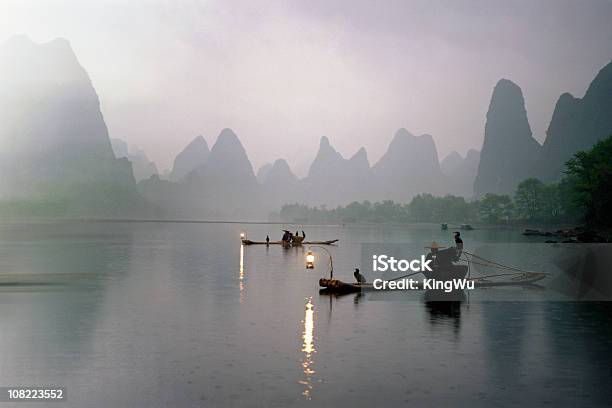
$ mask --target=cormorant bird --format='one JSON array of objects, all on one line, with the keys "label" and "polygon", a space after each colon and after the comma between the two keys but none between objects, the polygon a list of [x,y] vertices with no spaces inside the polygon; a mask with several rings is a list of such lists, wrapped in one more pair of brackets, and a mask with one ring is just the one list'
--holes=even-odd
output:
[{"label": "cormorant bird", "polygon": [[355,278],[358,284],[364,284],[366,283],[366,279],[365,278],[360,272],[359,268],[355,268],[354,275]]},{"label": "cormorant bird", "polygon": [[463,250],[463,241],[460,235],[460,232],[456,231],[455,233],[454,231],[455,238],[454,236],[456,246],[457,258],[460,256]]}]

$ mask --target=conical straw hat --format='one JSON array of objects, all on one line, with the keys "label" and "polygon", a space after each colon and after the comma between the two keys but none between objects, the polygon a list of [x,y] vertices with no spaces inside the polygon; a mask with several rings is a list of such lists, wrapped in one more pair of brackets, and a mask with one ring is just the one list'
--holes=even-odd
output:
[{"label": "conical straw hat", "polygon": [[446,248],[444,247],[439,245],[436,241],[432,241],[432,243],[428,246],[424,247],[427,249],[435,249]]}]

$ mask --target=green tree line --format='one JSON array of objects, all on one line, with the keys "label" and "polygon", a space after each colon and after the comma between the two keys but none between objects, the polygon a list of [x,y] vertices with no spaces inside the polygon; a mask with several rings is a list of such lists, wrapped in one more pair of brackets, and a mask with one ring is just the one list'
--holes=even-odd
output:
[{"label": "green tree line", "polygon": [[590,225],[602,227],[612,227],[612,146],[612,136],[598,142],[590,151],[576,153],[566,164],[564,177],[557,183],[546,183],[534,178],[526,179],[519,184],[514,195],[487,194],[477,200],[471,200],[451,195],[439,197],[428,194],[421,194],[414,197],[410,203],[397,203],[392,201],[372,202],[368,201],[352,203],[332,209],[324,207],[311,207],[299,204],[288,204],[283,206],[279,215],[281,220],[289,222],[306,223],[379,223],[456,222],[464,223],[479,222],[492,224],[532,222],[543,223],[567,223],[584,222]]}]

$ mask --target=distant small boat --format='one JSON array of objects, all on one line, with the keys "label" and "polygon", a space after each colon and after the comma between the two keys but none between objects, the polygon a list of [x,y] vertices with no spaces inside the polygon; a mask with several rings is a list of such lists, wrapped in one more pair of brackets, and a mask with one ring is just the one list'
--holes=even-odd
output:
[{"label": "distant small boat", "polygon": [[[473,230],[473,227],[469,224],[449,224],[454,227],[454,228],[457,227],[464,230]],[[441,229],[443,230],[447,230],[449,226],[450,225],[447,223],[442,223],[441,225]]]},{"label": "distant small boat", "polygon": [[[304,241],[304,237],[297,237],[302,239],[297,242],[291,242],[287,243],[287,241],[270,241],[268,245],[281,245],[288,246],[309,245],[332,245],[339,241],[338,239],[323,241]],[[268,244],[264,241],[254,241],[246,239],[243,239],[242,242],[243,245],[265,245]]]},{"label": "distant small boat", "polygon": [[551,232],[547,231],[546,232],[536,229],[525,229],[522,235],[527,236],[543,236],[547,237],[554,236],[555,234]]}]

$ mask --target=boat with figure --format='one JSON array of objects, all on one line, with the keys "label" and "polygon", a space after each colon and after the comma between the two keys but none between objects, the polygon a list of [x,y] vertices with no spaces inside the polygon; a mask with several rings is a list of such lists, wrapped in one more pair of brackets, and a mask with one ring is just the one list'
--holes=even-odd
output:
[{"label": "boat with figure", "polygon": [[282,239],[278,241],[270,241],[269,236],[267,236],[265,241],[254,241],[247,238],[246,232],[242,232],[240,235],[242,245],[281,245],[285,248],[294,247],[304,245],[333,245],[339,241],[338,239],[318,241],[306,241],[306,235],[303,230],[301,235],[296,231],[295,235],[291,231],[283,230],[283,234]]},{"label": "boat with figure", "polygon": [[[467,285],[468,281],[475,288],[497,287],[504,286],[523,286],[532,285],[546,277],[547,273],[529,271],[500,263],[463,250],[463,241],[456,237],[457,247],[444,248],[434,241],[427,247],[430,251],[426,258],[432,261],[431,271],[416,272],[390,279],[384,279],[383,282],[393,282],[420,274],[425,278],[420,280],[414,280],[410,290],[431,290],[430,283],[426,284],[425,281],[435,281],[445,283],[451,282],[456,283],[455,290],[462,290],[460,284]],[[379,290],[396,290],[383,285],[375,288],[373,283],[346,282],[331,278],[320,278],[319,284],[324,292],[337,293],[346,293]],[[470,264],[483,266],[504,271],[500,273],[476,276],[471,276]]]},{"label": "boat with figure", "polygon": [[[519,274],[512,274],[506,278],[501,278],[501,276],[481,277],[468,278],[467,281],[474,282],[474,288],[480,288],[500,287],[509,286],[527,286],[532,285],[540,281],[546,277],[546,273],[530,272],[526,272]],[[394,289],[376,289],[372,283],[362,283],[346,282],[336,279],[321,278],[319,281],[322,293],[334,293],[338,294],[373,291],[389,291]],[[415,288],[409,290],[431,290],[424,286],[423,282],[417,280]]]},{"label": "boat with figure", "polygon": [[466,223],[461,224],[443,223],[441,223],[441,230],[448,230],[449,226],[450,224],[450,226],[464,230],[471,230],[475,229],[470,225],[472,224],[464,224]]},{"label": "boat with figure", "polygon": [[288,246],[311,245],[333,245],[337,243],[339,239],[328,240],[324,241],[305,241],[303,237],[297,237],[301,240],[295,241],[297,240],[291,241],[271,241],[268,243],[265,241],[254,241],[247,239],[242,239],[242,245],[284,245]]}]

